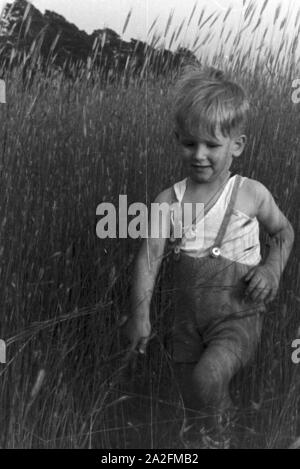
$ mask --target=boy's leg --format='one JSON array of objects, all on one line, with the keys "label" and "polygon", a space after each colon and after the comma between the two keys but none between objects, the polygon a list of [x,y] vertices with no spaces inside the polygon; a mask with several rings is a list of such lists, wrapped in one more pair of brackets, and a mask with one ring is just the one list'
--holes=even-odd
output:
[{"label": "boy's leg", "polygon": [[246,364],[253,355],[257,347],[259,341],[261,330],[261,319],[259,316],[251,317],[228,321],[224,320],[210,330],[206,337],[206,342],[207,346],[199,361],[194,368],[192,377],[194,386],[199,400],[210,416],[211,427],[220,428],[228,421],[235,411],[233,403],[230,396],[229,389],[230,381],[240,368]]},{"label": "boy's leg", "polygon": [[193,384],[193,373],[196,363],[175,363],[173,368],[178,389],[178,391],[183,400],[185,408],[193,413],[193,411],[197,411],[201,410],[201,404],[198,397]]},{"label": "boy's leg", "polygon": [[234,413],[234,405],[231,399],[229,389],[229,385],[232,378],[240,368],[242,364],[238,355],[232,349],[232,343],[226,343],[224,340],[223,344],[213,344],[209,345],[200,360],[193,369],[192,380],[194,388],[198,398],[199,404],[207,416],[207,425],[213,429],[217,429],[225,423],[224,419],[230,418],[230,415]]},{"label": "boy's leg", "polygon": [[[223,372],[230,362],[231,368],[231,359],[227,362],[222,361],[224,357],[220,350],[210,348],[203,355],[198,363],[175,363],[174,369],[179,390],[184,402],[185,410],[185,414],[184,431],[190,431],[184,435],[184,441],[188,444],[194,443],[204,445],[203,447],[214,447],[215,442],[223,438],[224,434],[223,427],[227,425],[227,421],[231,416],[233,409],[233,405],[229,395],[228,387],[232,374]],[[220,358],[220,370],[215,365],[215,359],[217,362]],[[211,441],[207,443],[201,440],[207,438],[207,434]],[[221,373],[222,364],[224,365]]]},{"label": "boy's leg", "polygon": [[175,361],[173,368],[177,386],[177,390],[184,404],[184,418],[181,429],[180,434],[184,444],[190,446],[194,441],[197,446],[201,442],[200,434],[201,430],[205,427],[204,416],[201,407],[201,403],[193,385],[193,373],[196,363],[176,363]]},{"label": "boy's leg", "polygon": [[192,377],[194,368],[200,357],[203,352],[203,340],[201,335],[199,334],[196,323],[189,316],[188,312],[182,317],[177,319],[172,337],[173,361],[174,365],[173,368],[175,377],[177,384],[177,389],[182,397],[187,416],[197,417],[197,413],[200,409],[199,400],[193,386],[193,381]]}]

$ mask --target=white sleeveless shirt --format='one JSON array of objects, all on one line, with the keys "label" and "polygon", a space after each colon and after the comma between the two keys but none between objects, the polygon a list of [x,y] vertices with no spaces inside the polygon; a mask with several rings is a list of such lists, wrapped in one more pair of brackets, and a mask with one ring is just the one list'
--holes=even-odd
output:
[{"label": "white sleeveless shirt", "polygon": [[[240,211],[233,208],[232,214],[221,246],[220,247],[222,256],[230,260],[244,264],[251,265],[257,265],[261,260],[259,233],[259,224],[257,218],[252,218]],[[236,176],[232,176],[227,182],[223,191],[216,202],[206,214],[200,223],[204,229],[204,238],[198,239],[194,239],[186,238],[184,242],[181,246],[181,250],[194,257],[203,257],[208,256],[216,238],[229,203]],[[186,190],[187,178],[174,184],[174,190],[178,203],[181,203]],[[191,227],[183,227],[184,232]],[[241,186],[246,178],[242,177]],[[195,228],[197,231],[197,223]]]}]

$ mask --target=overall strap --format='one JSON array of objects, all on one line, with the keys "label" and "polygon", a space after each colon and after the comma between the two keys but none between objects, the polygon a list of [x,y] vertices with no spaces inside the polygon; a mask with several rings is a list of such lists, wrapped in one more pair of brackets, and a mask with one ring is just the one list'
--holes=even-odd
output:
[{"label": "overall strap", "polygon": [[[199,219],[199,214],[193,219],[192,224],[193,225],[199,222],[210,210],[218,201],[221,193],[222,193],[227,183],[230,178],[231,173],[230,172],[228,177],[223,184],[219,187],[217,191],[205,205],[204,208],[203,212],[201,213],[202,217],[200,218]],[[172,198],[174,202],[178,202],[175,191],[173,185],[172,190]],[[183,234],[183,236],[181,240],[183,242],[185,239],[185,234]]]},{"label": "overall strap", "polygon": [[[213,206],[218,202],[219,198],[223,192],[226,185],[230,178],[231,172],[225,181],[220,187],[217,191],[207,203],[205,204],[204,209],[204,216],[208,213]],[[198,221],[198,219],[194,219],[193,222],[193,223],[197,223],[195,222]]]},{"label": "overall strap", "polygon": [[238,191],[242,177],[238,174],[235,179],[235,180],[229,203],[226,211],[221,225],[213,246],[213,248],[220,248],[232,213],[236,200]]}]

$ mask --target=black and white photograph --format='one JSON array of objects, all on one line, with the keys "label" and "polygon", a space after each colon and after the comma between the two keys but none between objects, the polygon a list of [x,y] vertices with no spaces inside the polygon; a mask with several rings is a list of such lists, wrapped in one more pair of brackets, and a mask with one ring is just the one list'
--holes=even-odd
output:
[{"label": "black and white photograph", "polygon": [[0,0],[0,238],[0,449],[96,450],[99,464],[178,463],[200,463],[202,449],[300,449],[300,253],[298,242],[300,227],[300,1],[294,0]]}]

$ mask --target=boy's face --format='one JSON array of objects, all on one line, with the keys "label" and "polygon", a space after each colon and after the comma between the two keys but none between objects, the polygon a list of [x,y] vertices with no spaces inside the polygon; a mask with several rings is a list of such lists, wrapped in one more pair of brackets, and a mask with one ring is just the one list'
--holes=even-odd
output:
[{"label": "boy's face", "polygon": [[245,147],[246,137],[242,135],[231,137],[225,136],[220,132],[216,132],[216,139],[211,138],[203,140],[200,137],[196,139],[188,135],[177,133],[177,138],[182,148],[182,152],[183,162],[186,167],[187,172],[191,179],[198,183],[211,182],[217,179],[220,175],[229,170],[232,163],[233,158],[241,155]]}]

